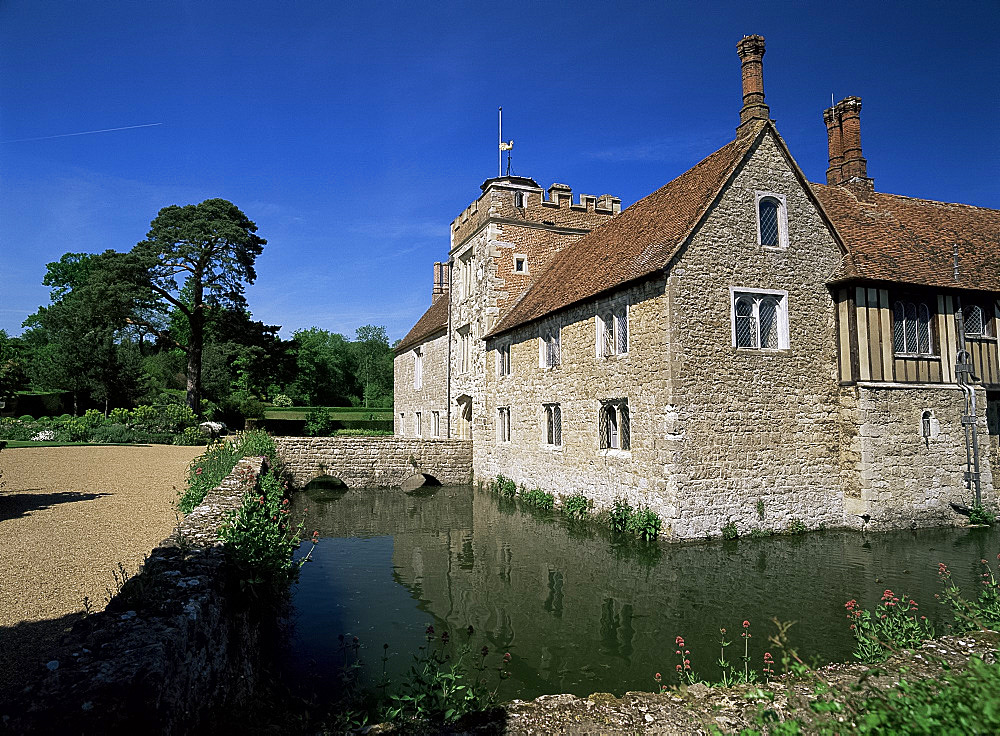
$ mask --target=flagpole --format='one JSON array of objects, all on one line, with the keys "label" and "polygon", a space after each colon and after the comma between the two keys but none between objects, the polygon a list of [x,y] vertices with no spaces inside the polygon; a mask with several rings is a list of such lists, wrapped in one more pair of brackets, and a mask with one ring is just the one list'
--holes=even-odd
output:
[{"label": "flagpole", "polygon": [[502,106],[498,108],[498,177],[502,176],[502,157],[503,153],[502,148]]}]

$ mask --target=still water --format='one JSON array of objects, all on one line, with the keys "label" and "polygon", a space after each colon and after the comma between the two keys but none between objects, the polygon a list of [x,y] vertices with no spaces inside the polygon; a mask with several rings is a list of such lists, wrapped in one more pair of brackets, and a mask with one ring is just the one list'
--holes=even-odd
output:
[{"label": "still water", "polygon": [[932,622],[947,621],[947,612],[936,602],[938,561],[948,563],[962,589],[973,592],[981,558],[996,560],[1000,545],[996,529],[948,529],[870,534],[839,531],[815,532],[801,536],[636,547],[619,543],[595,523],[572,523],[559,514],[530,512],[490,494],[467,487],[437,487],[408,495],[398,490],[306,490],[294,499],[296,517],[307,507],[307,534],[318,528],[321,539],[292,593],[291,640],[283,666],[286,675],[322,688],[342,658],[337,635],[358,636],[369,684],[381,677],[383,645],[388,644],[390,676],[407,670],[429,624],[462,643],[467,626],[474,626],[473,649],[490,648],[487,664],[495,667],[504,652],[511,653],[510,677],[501,688],[502,699],[532,698],[542,694],[653,690],[656,671],[669,678],[676,664],[674,637],[683,635],[696,673],[716,680],[719,631],[724,626],[736,641],[726,656],[740,661],[742,621],[751,621],[751,657],[757,670],[774,626],[769,620],[795,621],[789,639],[803,657],[824,662],[849,660],[853,646],[843,604],[855,597],[866,607],[875,606],[886,587],[915,599]]}]

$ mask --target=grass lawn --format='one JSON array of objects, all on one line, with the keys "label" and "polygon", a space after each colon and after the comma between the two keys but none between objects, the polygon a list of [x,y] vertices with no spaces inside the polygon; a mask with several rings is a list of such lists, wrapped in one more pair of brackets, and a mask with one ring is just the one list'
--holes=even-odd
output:
[{"label": "grass lawn", "polygon": [[379,420],[393,420],[393,408],[377,408],[365,409],[361,407],[278,407],[268,406],[265,411],[265,419],[304,420],[310,412],[318,408],[323,408],[332,414],[335,419],[348,421],[353,420],[368,420],[372,418]]}]

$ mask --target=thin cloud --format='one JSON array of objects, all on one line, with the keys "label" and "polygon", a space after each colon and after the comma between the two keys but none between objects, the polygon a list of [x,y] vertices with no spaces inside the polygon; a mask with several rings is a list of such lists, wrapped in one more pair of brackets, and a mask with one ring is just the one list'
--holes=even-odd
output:
[{"label": "thin cloud", "polygon": [[49,140],[59,138],[79,136],[128,130],[140,128],[144,128],[162,126],[162,122],[152,123],[93,130],[44,136],[0,141],[3,144]]}]

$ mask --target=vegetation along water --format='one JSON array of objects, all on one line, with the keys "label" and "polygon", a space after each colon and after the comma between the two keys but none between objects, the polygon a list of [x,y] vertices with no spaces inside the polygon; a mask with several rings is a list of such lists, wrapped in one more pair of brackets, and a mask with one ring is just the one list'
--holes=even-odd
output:
[{"label": "vegetation along water", "polygon": [[530,698],[545,694],[655,690],[654,673],[674,673],[676,638],[681,636],[693,668],[705,679],[719,680],[720,628],[737,644],[726,655],[740,663],[746,643],[751,667],[761,672],[773,618],[790,623],[789,642],[808,662],[850,661],[856,646],[844,606],[849,599],[866,609],[876,609],[888,588],[918,602],[929,626],[942,630],[952,612],[934,599],[943,590],[938,565],[945,562],[955,582],[972,592],[982,572],[981,559],[995,559],[1000,543],[996,528],[928,530],[871,534],[840,531],[813,532],[807,535],[667,545],[646,544],[615,536],[605,527],[465,487],[426,488],[409,495],[398,490],[348,489],[316,486],[295,496],[295,514],[308,506],[309,529],[317,529],[322,540],[293,591],[292,636],[282,667],[295,680],[326,688],[345,662],[361,658],[361,682],[373,688],[386,677],[398,681],[426,641],[428,627],[457,641],[469,639],[476,653],[487,647],[486,667],[510,673],[499,686],[501,699]]}]

